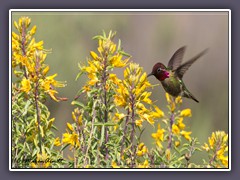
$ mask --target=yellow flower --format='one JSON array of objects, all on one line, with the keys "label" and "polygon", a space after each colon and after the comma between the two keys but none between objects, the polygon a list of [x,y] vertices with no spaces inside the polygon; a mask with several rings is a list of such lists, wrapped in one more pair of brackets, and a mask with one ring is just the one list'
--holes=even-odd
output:
[{"label": "yellow flower", "polygon": [[143,120],[141,119],[135,121],[136,126],[142,127]]},{"label": "yellow flower", "polygon": [[204,146],[202,146],[202,149],[206,150],[208,152],[210,149],[207,143],[204,143]]},{"label": "yellow flower", "polygon": [[215,134],[213,134],[211,135],[213,136],[208,138],[209,144],[212,150],[214,148],[215,142]]},{"label": "yellow flower", "polygon": [[173,124],[172,127],[172,132],[177,135],[181,132],[180,131],[179,127],[175,124]]},{"label": "yellow flower", "polygon": [[189,141],[191,140],[190,134],[193,132],[181,131],[180,135],[181,133],[182,137],[183,135],[185,139]]},{"label": "yellow flower", "polygon": [[142,99],[142,101],[148,104],[152,104],[151,98],[150,100],[149,97],[151,94],[151,92],[146,92],[145,90],[144,94],[143,92],[140,98]]},{"label": "yellow flower", "polygon": [[154,124],[154,120],[152,116],[150,115],[152,114],[146,113],[142,114],[139,114],[141,118],[142,118],[148,122],[152,125]]},{"label": "yellow flower", "polygon": [[32,36],[36,33],[36,29],[37,29],[36,25],[34,26],[33,26],[29,33],[30,33],[31,37]]},{"label": "yellow flower", "polygon": [[183,130],[185,128],[185,124],[183,123],[183,119],[184,118],[180,117],[177,122],[177,127],[178,125],[179,129]]},{"label": "yellow flower", "polygon": [[55,94],[59,93],[55,90],[47,90],[49,91],[45,91],[50,95],[51,98],[57,102],[58,102],[60,101],[56,98]]},{"label": "yellow flower", "polygon": [[221,155],[219,158],[224,166],[227,168],[228,168],[228,156]]},{"label": "yellow flower", "polygon": [[138,145],[138,149],[136,153],[138,155],[136,156],[141,156],[145,155],[148,151],[147,147],[143,144],[145,143],[141,143]]},{"label": "yellow flower", "polygon": [[182,98],[183,97],[179,96],[175,99],[175,103],[177,104],[181,104],[182,102]]},{"label": "yellow flower", "polygon": [[118,95],[115,95],[114,97],[114,101],[117,106],[122,106],[123,107],[127,104],[125,100],[122,96]]},{"label": "yellow flower", "polygon": [[155,117],[161,118],[164,117],[164,112],[156,106],[154,106],[154,107],[156,111]]},{"label": "yellow flower", "polygon": [[127,63],[129,60],[129,58],[128,58],[124,60],[122,60],[122,55],[119,54],[114,56],[110,59],[110,62],[113,67],[117,67],[122,68],[120,67],[125,67]]},{"label": "yellow flower", "polygon": [[[208,138],[208,145],[206,142],[202,148],[208,152],[208,151],[212,151],[214,156],[216,157],[216,160],[215,160],[217,163],[219,159],[223,166],[228,167],[228,156],[226,156],[224,155],[228,153],[228,134],[227,134],[223,131],[217,131],[212,133],[211,137]],[[220,164],[216,164],[217,169],[218,168],[221,168],[221,166]]]},{"label": "yellow flower", "polygon": [[114,84],[118,85],[120,81],[117,77],[116,74],[111,74],[113,73],[109,74],[109,78]]},{"label": "yellow flower", "polygon": [[160,149],[161,148],[162,148],[161,142],[164,140],[164,134],[165,130],[163,128],[162,130],[160,124],[158,124],[158,129],[156,133],[152,133],[152,138],[154,138],[156,142],[156,143]]},{"label": "yellow flower", "polygon": [[99,58],[97,54],[93,51],[90,51],[90,54],[94,60],[99,60]]},{"label": "yellow flower", "polygon": [[67,123],[67,126],[70,131],[74,131],[74,130],[73,126],[69,123]]},{"label": "yellow flower", "polygon": [[171,156],[171,152],[169,148],[167,148],[165,152],[166,157],[168,161],[170,160]]},{"label": "yellow flower", "polygon": [[175,141],[175,147],[177,147],[181,144],[180,143],[179,141]]},{"label": "yellow flower", "polygon": [[191,111],[191,109],[187,108],[189,109],[185,109],[181,111],[180,116],[185,117],[191,117],[192,116]]},{"label": "yellow flower", "polygon": [[60,138],[58,136],[54,141],[54,145],[56,146],[60,146],[61,145]]},{"label": "yellow flower", "polygon": [[41,155],[39,152],[37,155],[36,163],[34,162],[33,164],[33,162],[30,164],[32,168],[49,168],[47,167],[51,166],[50,160],[49,157],[45,152],[44,150]]},{"label": "yellow flower", "polygon": [[111,166],[112,164],[112,168],[120,168],[120,165],[119,167],[115,161],[112,161]]},{"label": "yellow flower", "polygon": [[115,113],[115,116],[118,121],[125,117],[126,116],[122,113]]},{"label": "yellow flower", "polygon": [[29,79],[23,78],[23,80],[21,82],[21,86],[22,86],[20,90],[27,93],[30,91],[31,87],[31,85]]},{"label": "yellow flower", "polygon": [[165,94],[167,102],[170,104],[172,103],[172,101],[170,95],[166,92]]},{"label": "yellow flower", "polygon": [[62,142],[68,144],[72,144],[70,145],[75,146],[79,147],[80,145],[78,137],[79,136],[75,133],[71,134],[69,133],[65,133],[63,134],[63,138]]},{"label": "yellow flower", "polygon": [[146,160],[142,163],[144,164],[140,164],[139,163],[138,168],[148,168],[149,166],[148,160]]},{"label": "yellow flower", "polygon": [[42,71],[42,74],[45,76],[48,72],[50,68],[48,67],[50,66],[46,66]]}]

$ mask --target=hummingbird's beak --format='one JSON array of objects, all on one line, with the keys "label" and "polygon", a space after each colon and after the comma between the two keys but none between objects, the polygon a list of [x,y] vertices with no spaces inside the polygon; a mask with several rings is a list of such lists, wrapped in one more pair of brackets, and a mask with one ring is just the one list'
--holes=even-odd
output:
[{"label": "hummingbird's beak", "polygon": [[148,77],[150,76],[153,75],[152,71],[151,73],[146,76]]}]

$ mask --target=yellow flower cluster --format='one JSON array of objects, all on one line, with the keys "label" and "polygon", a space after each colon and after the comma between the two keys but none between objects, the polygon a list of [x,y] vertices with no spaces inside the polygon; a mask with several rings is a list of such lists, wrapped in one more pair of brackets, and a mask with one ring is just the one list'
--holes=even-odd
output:
[{"label": "yellow flower cluster", "polygon": [[[21,17],[18,22],[14,21],[14,26],[18,33],[12,32],[12,68],[19,67],[23,71],[22,75],[21,86],[20,90],[23,92],[28,93],[32,91],[37,85],[39,82],[39,88],[49,95],[54,101],[59,101],[55,94],[59,93],[53,88],[58,87],[65,87],[65,83],[57,81],[54,78],[58,75],[56,74],[50,76],[46,76],[49,70],[50,69],[48,65],[44,64],[45,60],[47,56],[47,51],[43,47],[43,41],[36,42],[34,37],[33,37],[36,32],[36,26],[33,26],[31,30],[27,31],[31,23],[31,19],[27,17]],[[19,77],[22,73],[18,71],[13,72]]]},{"label": "yellow flower cluster", "polygon": [[[110,31],[109,35],[107,38],[106,35],[98,37],[98,53],[91,51],[90,54],[91,58],[92,59],[88,60],[88,65],[86,66],[81,66],[80,68],[82,72],[87,74],[89,80],[84,87],[85,92],[90,90],[89,86],[90,87],[93,86],[107,79],[106,87],[105,87],[108,91],[109,86],[113,84],[117,84],[119,83],[119,79],[117,78],[116,74],[110,73],[105,74],[109,69],[114,67],[119,68],[124,67],[126,66],[128,61],[129,61],[129,58],[123,59],[123,55],[120,52],[116,47],[116,45],[112,40],[115,34]],[[106,76],[108,77],[103,77]]]},{"label": "yellow flower cluster", "polygon": [[132,109],[136,109],[139,118],[135,122],[136,125],[140,127],[142,126],[143,121],[146,121],[153,125],[154,123],[154,118],[160,118],[164,116],[164,114],[162,110],[161,110],[156,106],[154,107],[155,111],[146,108],[144,104],[145,103],[151,105],[152,103],[151,99],[149,98],[151,94],[152,93],[145,90],[150,87],[152,85],[148,82],[146,73],[142,73],[142,69],[138,64],[134,63],[130,63],[128,67],[124,70],[124,80],[120,81],[120,83],[118,83],[118,87],[116,90],[116,94],[114,97],[114,101],[117,106],[123,107],[132,111]]},{"label": "yellow flower cluster", "polygon": [[67,123],[67,133],[64,133],[63,136],[62,143],[69,144],[72,146],[70,148],[76,147],[77,149],[80,145],[79,136],[76,132],[73,126],[69,123]]},{"label": "yellow flower cluster", "polygon": [[41,154],[39,153],[38,152],[36,162],[33,162],[30,164],[32,168],[47,168],[51,166],[51,162],[48,155],[44,150]]},{"label": "yellow flower cluster", "polygon": [[71,150],[73,147],[78,148],[80,145],[80,140],[79,133],[76,127],[76,126],[78,127],[82,126],[82,112],[77,108],[76,107],[72,113],[72,119],[73,119],[75,123],[73,124],[67,123],[67,128],[66,130],[67,132],[63,134],[62,140],[62,144],[59,137],[56,138],[54,144],[55,146],[59,146],[63,144],[67,144],[71,145],[70,148]]},{"label": "yellow flower cluster", "polygon": [[156,133],[152,133],[152,138],[156,140],[155,141],[158,147],[161,149],[163,148],[162,143],[164,140],[164,134],[165,130],[161,128],[161,126],[162,125],[158,124],[158,128]]},{"label": "yellow flower cluster", "polygon": [[[189,131],[189,132],[184,130],[186,126],[183,121],[184,119],[184,117],[190,117],[192,116],[191,109],[187,108],[188,109],[184,109],[178,113],[175,113],[175,120],[172,126],[172,132],[177,136],[182,135],[186,140],[190,141],[191,139],[190,134],[193,133]],[[172,114],[173,113],[174,113],[176,109],[176,106],[181,104],[182,103],[182,99],[181,96],[179,96],[174,100],[167,92],[166,94],[166,98],[168,103],[168,107]],[[176,144],[179,145],[179,143]]]},{"label": "yellow flower cluster", "polygon": [[143,163],[138,165],[138,168],[149,168],[149,164],[148,160],[145,160]]},{"label": "yellow flower cluster", "polygon": [[140,143],[138,146],[137,153],[136,151],[137,156],[141,156],[145,155],[148,151],[147,147],[143,144],[145,143]]},{"label": "yellow flower cluster", "polygon": [[[227,134],[223,131],[217,131],[212,133],[211,137],[208,138],[208,145],[206,142],[202,148],[208,152],[211,151],[213,152],[213,160],[220,160],[223,166],[227,168],[228,166],[228,134]],[[218,163],[217,165],[219,165]]]}]

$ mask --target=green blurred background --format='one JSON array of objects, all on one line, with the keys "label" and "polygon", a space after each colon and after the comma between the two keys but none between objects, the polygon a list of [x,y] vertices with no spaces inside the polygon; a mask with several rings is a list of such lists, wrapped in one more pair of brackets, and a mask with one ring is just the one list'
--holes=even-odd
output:
[{"label": "green blurred background", "polygon": [[[66,80],[68,85],[64,88],[58,89],[60,96],[69,98],[68,102],[63,102],[57,103],[49,99],[47,104],[51,112],[51,116],[56,118],[56,125],[60,131],[56,132],[59,137],[66,130],[66,122],[72,122],[71,113],[74,107],[70,105],[77,92],[86,80],[85,75],[75,82],[75,78],[79,70],[77,65],[79,62],[86,63],[86,57],[89,57],[89,51],[93,50],[96,51],[97,45],[97,41],[92,40],[92,37],[101,33],[104,29],[106,33],[110,30],[117,31],[116,40],[121,38],[123,50],[132,55],[132,61],[140,64],[147,73],[151,72],[153,65],[157,62],[161,62],[166,65],[175,51],[183,45],[187,45],[187,49],[184,57],[183,62],[188,60],[195,55],[206,48],[209,48],[209,52],[193,64],[184,76],[184,81],[187,87],[200,102],[200,104],[188,99],[184,99],[183,104],[183,108],[191,108],[193,117],[184,119],[188,129],[193,131],[192,136],[198,137],[201,143],[206,142],[212,131],[221,130],[228,132],[228,42],[228,12],[12,12],[12,20],[15,21],[22,16],[27,16],[31,18],[32,24],[37,26],[36,41],[43,40],[45,49],[52,49],[52,53],[47,56],[46,64],[50,65],[50,74],[58,73],[57,80]],[[166,110],[165,92],[161,86],[157,86],[152,91],[152,99],[157,100],[157,104],[161,109]],[[154,130],[149,125],[143,139],[150,147],[152,144],[152,140],[150,135]],[[159,83],[153,76],[148,80],[153,84]],[[123,77],[122,70],[115,71],[119,77]],[[198,156],[199,161],[202,156]]]}]

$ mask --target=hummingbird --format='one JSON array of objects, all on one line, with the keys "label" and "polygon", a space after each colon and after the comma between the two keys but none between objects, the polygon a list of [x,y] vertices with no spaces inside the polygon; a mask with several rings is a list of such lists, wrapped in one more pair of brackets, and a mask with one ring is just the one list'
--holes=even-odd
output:
[{"label": "hummingbird", "polygon": [[197,102],[199,102],[193,95],[186,87],[182,79],[184,74],[193,63],[207,52],[208,49],[206,49],[195,56],[188,61],[182,64],[181,64],[186,48],[186,46],[182,46],[184,47],[179,48],[173,55],[169,61],[167,67],[163,64],[159,62],[154,65],[152,69],[152,71],[147,77],[154,75],[161,83],[165,91],[174,97],[180,96],[192,99]]}]

